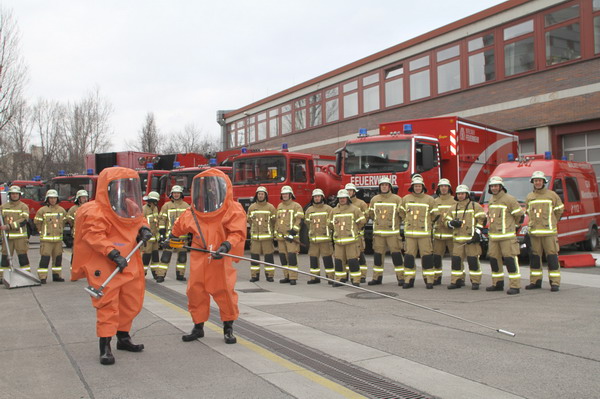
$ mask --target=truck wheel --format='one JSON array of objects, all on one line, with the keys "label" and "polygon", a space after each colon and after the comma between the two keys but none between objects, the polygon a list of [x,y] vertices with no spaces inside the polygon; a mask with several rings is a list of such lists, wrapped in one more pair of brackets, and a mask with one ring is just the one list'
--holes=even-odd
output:
[{"label": "truck wheel", "polygon": [[598,245],[598,231],[596,226],[593,226],[591,230],[589,236],[589,238],[584,241],[583,242],[583,249],[586,251],[591,251],[595,250]]}]

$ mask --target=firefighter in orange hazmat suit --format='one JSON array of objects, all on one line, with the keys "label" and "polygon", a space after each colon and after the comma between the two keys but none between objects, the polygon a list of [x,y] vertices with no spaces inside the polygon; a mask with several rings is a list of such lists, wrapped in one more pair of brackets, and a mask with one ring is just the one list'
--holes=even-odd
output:
[{"label": "firefighter in orange hazmat suit", "polygon": [[110,342],[113,335],[117,334],[117,349],[138,352],[143,350],[145,346],[133,344],[129,333],[133,320],[142,308],[145,288],[145,278],[140,253],[136,252],[127,263],[126,257],[140,240],[146,241],[152,237],[150,229],[146,225],[142,211],[140,183],[138,173],[130,169],[119,167],[105,168],[98,177],[96,200],[80,207],[76,215],[76,222],[78,233],[75,237],[71,280],[75,281],[85,276],[92,287],[99,287],[117,267],[121,270],[104,289],[101,298],[92,298],[92,304],[97,310],[97,334],[100,339],[100,363],[106,365],[115,363],[111,350]]},{"label": "firefighter in orange hazmat suit", "polygon": [[226,343],[233,344],[237,341],[233,333],[233,321],[239,317],[238,296],[234,289],[237,273],[232,264],[232,258],[224,256],[220,253],[230,253],[239,256],[243,255],[246,232],[246,215],[241,205],[233,199],[231,181],[224,173],[216,169],[208,169],[195,176],[192,186],[192,205],[178,218],[173,227],[171,243],[179,241],[177,237],[192,233],[192,246],[218,252],[212,255],[208,253],[194,251],[191,256],[189,280],[187,289],[188,305],[194,324],[191,333],[182,337],[183,341],[188,342],[204,336],[204,324],[209,318],[211,295],[219,306],[220,316],[223,323],[224,338]]}]

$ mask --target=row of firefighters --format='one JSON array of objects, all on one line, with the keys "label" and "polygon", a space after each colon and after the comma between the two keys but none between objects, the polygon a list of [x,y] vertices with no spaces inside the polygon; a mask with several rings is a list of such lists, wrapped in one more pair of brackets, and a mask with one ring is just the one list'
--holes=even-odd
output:
[{"label": "row of firefighters", "polygon": [[[323,190],[315,189],[312,194],[312,203],[306,211],[296,202],[292,187],[284,186],[281,190],[281,202],[277,208],[269,203],[266,187],[258,187],[252,204],[246,216],[250,225],[251,258],[259,262],[262,254],[266,263],[274,263],[274,240],[277,240],[281,265],[287,267],[280,282],[296,285],[300,245],[299,233],[303,219],[308,231],[311,284],[319,283],[322,260],[326,276],[335,287],[348,280],[355,285],[366,282],[367,268],[365,255],[364,226],[372,219],[374,260],[372,277],[368,285],[382,285],[385,253],[390,252],[398,284],[406,289],[414,287],[417,257],[420,253],[423,278],[428,289],[442,283],[442,259],[447,250],[451,257],[451,282],[448,289],[462,288],[465,284],[467,270],[473,290],[479,289],[482,275],[479,259],[481,252],[481,229],[489,222],[488,236],[492,283],[488,291],[504,291],[504,264],[507,270],[510,284],[507,294],[520,293],[519,246],[516,233],[523,219],[524,212],[516,199],[508,193],[500,176],[489,179],[488,190],[491,195],[487,215],[480,204],[472,200],[469,187],[460,184],[453,193],[449,180],[441,179],[438,183],[435,198],[429,195],[421,175],[414,175],[407,195],[403,197],[394,194],[390,180],[385,176],[379,180],[379,192],[368,205],[356,196],[357,188],[351,183],[337,193],[338,204],[333,208],[326,204]],[[542,253],[546,254],[551,291],[558,291],[560,283],[558,254],[557,225],[564,208],[558,195],[546,187],[547,179],[543,172],[534,172],[531,178],[532,191],[526,198],[526,211],[529,217],[529,233],[531,246],[530,283],[525,289],[542,288]],[[159,243],[168,237],[176,219],[190,206],[184,200],[183,187],[175,185],[170,192],[170,201],[158,209],[159,193],[149,192],[143,211],[153,236],[142,248],[142,259],[146,272],[149,267],[157,282],[164,281],[173,253],[177,254],[176,279],[185,281],[187,249],[166,247],[159,258]],[[64,225],[69,224],[75,237],[75,217],[78,207],[88,201],[88,194],[84,189],[77,192],[74,206],[67,212],[58,205],[58,193],[48,189],[44,205],[36,215],[34,221],[40,233],[40,260],[37,276],[45,283],[50,266],[53,281],[62,281],[62,237]],[[5,231],[11,256],[16,251],[21,269],[29,270],[27,229],[28,208],[20,199],[22,193],[18,185],[9,188],[9,201],[0,207],[3,218],[1,229]],[[8,252],[3,240],[0,272],[9,268]],[[260,263],[251,262],[251,282],[260,281]],[[264,265],[266,281],[274,282],[274,266]]]}]

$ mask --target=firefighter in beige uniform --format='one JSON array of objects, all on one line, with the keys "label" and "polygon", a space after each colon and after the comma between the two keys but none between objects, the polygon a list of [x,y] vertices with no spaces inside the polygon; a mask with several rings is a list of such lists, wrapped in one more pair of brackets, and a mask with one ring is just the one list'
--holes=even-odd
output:
[{"label": "firefighter in beige uniform", "polygon": [[[161,237],[161,241],[164,241],[166,237],[169,237],[172,227],[181,214],[190,206],[184,201],[183,188],[175,184],[172,188],[169,196],[171,200],[162,206],[159,217],[159,232]],[[182,281],[186,281],[185,274],[187,259],[187,250],[183,248],[171,249],[173,248],[164,248],[156,273],[156,282],[163,282],[168,270],[173,251],[178,253],[176,267],[176,279]],[[179,237],[183,239],[185,237]]]},{"label": "firefighter in beige uniform", "polygon": [[400,216],[404,221],[404,233],[406,241],[405,266],[404,274],[405,278],[403,286],[404,289],[413,287],[416,271],[416,264],[415,260],[418,252],[421,256],[422,268],[423,277],[425,281],[427,289],[432,289],[435,278],[435,272],[433,268],[433,255],[431,237],[431,232],[432,224],[436,222],[439,216],[435,201],[432,197],[426,194],[426,189],[423,179],[419,176],[414,176],[411,182],[410,193],[404,197],[403,196]]},{"label": "firefighter in beige uniform", "polygon": [[299,234],[304,213],[301,205],[294,201],[295,197],[291,186],[283,186],[281,190],[281,198],[282,202],[278,205],[275,232],[277,241],[281,264],[293,270],[284,270],[284,278],[279,281],[281,283],[289,283],[296,286],[298,263],[297,259],[300,247]]},{"label": "firefighter in beige uniform", "polygon": [[155,191],[151,191],[144,199],[146,203],[143,207],[143,214],[146,219],[149,228],[151,232],[152,236],[142,247],[142,261],[146,275],[148,268],[150,268],[153,278],[158,278],[156,273],[159,267],[159,218],[158,203],[160,199],[159,193]]},{"label": "firefighter in beige uniform", "polygon": [[545,187],[548,181],[543,172],[535,171],[530,179],[533,184],[533,191],[526,196],[526,207],[529,218],[528,231],[531,244],[530,271],[530,284],[524,288],[529,289],[541,289],[543,276],[542,267],[542,253],[545,252],[548,264],[548,273],[552,292],[559,291],[560,281],[560,268],[558,256],[557,224],[563,214],[564,206],[559,196],[553,191]]},{"label": "firefighter in beige uniform", "polygon": [[52,281],[64,282],[64,278],[62,278],[62,255],[63,251],[62,244],[64,223],[67,212],[63,208],[58,205],[58,194],[56,190],[51,189],[47,191],[45,198],[45,206],[41,207],[36,214],[34,221],[40,234],[40,260],[38,270],[38,275],[42,283],[45,284],[49,265],[52,259]]},{"label": "firefighter in beige uniform", "polygon": [[[333,236],[335,244],[335,279],[340,282],[346,275],[345,265],[348,264],[350,271],[350,275],[351,281],[354,286],[360,286],[361,273],[359,265],[360,247],[360,232],[366,222],[366,219],[363,212],[351,203],[349,194],[344,188],[338,191],[337,198],[340,203],[331,211],[330,226],[333,231]],[[333,286],[340,286],[340,283],[334,283]]]},{"label": "firefighter in beige uniform", "polygon": [[9,201],[0,207],[4,223],[1,229],[4,230],[7,236],[9,249],[7,250],[4,240],[2,240],[2,256],[0,266],[0,283],[2,280],[4,270],[9,270],[9,256],[12,257],[13,252],[17,252],[20,268],[29,272],[30,268],[29,260],[27,255],[28,247],[28,237],[26,225],[29,217],[29,209],[27,205],[20,200],[22,193],[19,186],[14,185],[8,190]]},{"label": "firefighter in beige uniform", "polygon": [[[331,207],[324,203],[325,195],[321,189],[315,189],[312,193],[312,205],[305,211],[305,223],[307,227],[310,245],[309,249],[310,265],[310,273],[315,276],[320,276],[320,272],[319,257],[322,257],[326,275],[330,279],[334,278],[333,249],[331,231],[329,224],[330,215],[332,211]],[[320,283],[320,278],[314,277],[306,282],[312,284]]]},{"label": "firefighter in beige uniform", "polygon": [[450,256],[452,256],[453,250],[453,235],[452,230],[447,226],[446,216],[450,210],[456,203],[453,194],[450,182],[448,179],[443,178],[439,180],[436,192],[435,203],[438,209],[440,216],[434,225],[433,232],[433,260],[435,275],[434,285],[440,285],[442,278],[442,260],[447,251]]},{"label": "firefighter in beige uniform", "polygon": [[481,282],[482,273],[479,260],[481,253],[481,229],[484,227],[486,218],[485,212],[480,204],[471,200],[469,187],[465,185],[459,185],[456,189],[456,203],[446,215],[445,222],[452,232],[454,241],[451,264],[451,284],[446,288],[451,289],[456,289],[464,286],[464,275],[463,263],[466,257],[470,278],[472,286],[472,290],[478,290]]},{"label": "firefighter in beige uniform", "polygon": [[[262,253],[265,262],[274,264],[274,237],[275,221],[277,212],[274,206],[268,202],[268,193],[266,187],[260,186],[256,191],[253,204],[249,208],[247,212],[247,220],[250,225],[250,248],[251,258],[259,261]],[[250,282],[255,282],[260,280],[260,264],[255,262],[251,262],[251,277]],[[265,265],[264,269],[267,282],[274,282],[274,266],[269,266]]]},{"label": "firefighter in beige uniform", "polygon": [[[369,205],[363,200],[356,197],[357,189],[355,185],[351,183],[345,184],[345,189],[348,191],[352,205],[358,207],[365,216],[365,219],[368,218],[369,209]],[[360,253],[359,262],[361,273],[361,283],[366,282],[367,272],[368,269],[364,252],[365,248],[364,227],[360,232],[361,238],[359,241],[360,247]]]},{"label": "firefighter in beige uniform", "polygon": [[404,282],[404,271],[403,262],[400,244],[400,210],[402,199],[397,195],[392,193],[392,187],[390,179],[386,177],[382,177],[379,181],[379,194],[372,198],[369,205],[369,213],[368,217],[373,220],[373,245],[374,255],[373,276],[367,285],[375,285],[382,284],[382,276],[384,269],[383,263],[386,251],[390,251],[396,275],[398,281],[398,285],[402,286]]},{"label": "firefighter in beige uniform", "polygon": [[512,195],[508,194],[501,177],[494,176],[489,179],[488,193],[492,194],[488,207],[489,234],[489,247],[488,251],[492,273],[492,286],[486,288],[486,291],[502,291],[504,287],[504,273],[502,267],[502,261],[505,264],[509,275],[510,287],[506,293],[510,295],[518,294],[520,290],[520,270],[518,262],[518,257],[520,250],[516,235],[516,230],[523,216],[524,212],[516,199]]}]

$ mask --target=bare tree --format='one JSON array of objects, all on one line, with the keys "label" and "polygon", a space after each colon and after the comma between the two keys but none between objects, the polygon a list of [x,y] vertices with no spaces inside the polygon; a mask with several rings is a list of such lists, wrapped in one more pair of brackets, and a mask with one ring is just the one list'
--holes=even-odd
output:
[{"label": "bare tree", "polygon": [[20,53],[20,37],[16,21],[11,11],[0,6],[0,132],[4,130],[5,126],[9,123],[15,112],[15,108],[18,107],[22,97],[22,93],[27,79],[27,69]]},{"label": "bare tree", "polygon": [[60,152],[59,150],[63,145],[65,130],[66,111],[65,106],[55,101],[51,101],[39,99],[32,109],[32,134],[40,146],[32,146],[32,158],[35,173],[40,175],[47,176],[57,167]]},{"label": "bare tree", "polygon": [[33,174],[31,153],[29,152],[31,139],[32,127],[31,109],[27,105],[23,99],[14,105],[14,112],[9,123],[5,126],[5,130],[6,148],[11,156],[4,158],[11,160],[10,165],[4,169],[10,172],[9,178],[14,179],[23,179],[30,178]]},{"label": "bare tree", "polygon": [[139,151],[144,152],[155,153],[159,153],[160,148],[161,140],[156,124],[154,113],[148,112],[146,116],[146,120],[139,133],[138,138],[138,143],[129,143],[129,145]]},{"label": "bare tree", "polygon": [[187,124],[181,132],[174,133],[166,137],[166,144],[162,150],[165,153],[197,153],[210,156],[220,150],[220,141],[214,137],[211,137],[193,124]]},{"label": "bare tree", "polygon": [[61,159],[65,160],[64,168],[71,172],[78,172],[83,169],[85,161],[85,155],[88,153],[100,152],[109,147],[111,130],[110,121],[110,117],[113,111],[113,107],[109,101],[101,96],[98,88],[96,88],[80,101],[70,104],[67,108],[67,113],[65,134],[61,137],[63,145],[60,149]]}]

